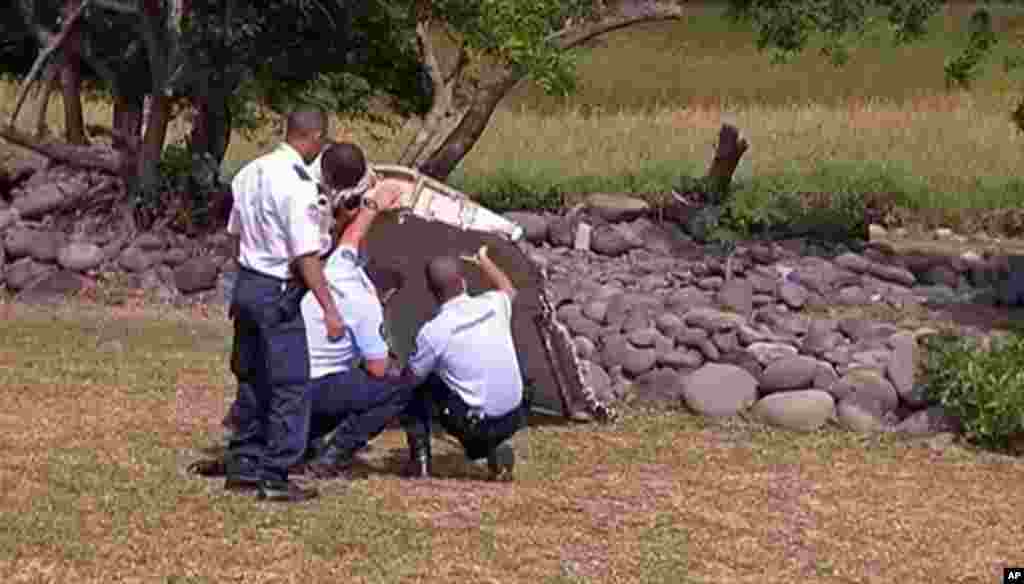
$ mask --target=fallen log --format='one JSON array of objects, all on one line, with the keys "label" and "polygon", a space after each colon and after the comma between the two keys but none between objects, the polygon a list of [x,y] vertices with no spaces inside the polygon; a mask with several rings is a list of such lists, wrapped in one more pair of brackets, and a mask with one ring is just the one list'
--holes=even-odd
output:
[{"label": "fallen log", "polygon": [[51,159],[71,166],[88,169],[102,170],[112,174],[121,175],[123,167],[123,155],[118,152],[91,146],[82,146],[46,139],[38,140],[11,126],[0,128],[0,137],[15,145],[31,150]]}]

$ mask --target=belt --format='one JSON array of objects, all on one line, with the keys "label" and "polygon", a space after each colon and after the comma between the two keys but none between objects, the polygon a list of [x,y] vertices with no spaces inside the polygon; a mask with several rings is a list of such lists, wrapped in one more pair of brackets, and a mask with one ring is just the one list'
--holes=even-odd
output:
[{"label": "belt", "polygon": [[241,265],[238,270],[252,276],[275,281],[279,283],[287,283],[292,282],[295,278],[282,278],[264,273]]}]

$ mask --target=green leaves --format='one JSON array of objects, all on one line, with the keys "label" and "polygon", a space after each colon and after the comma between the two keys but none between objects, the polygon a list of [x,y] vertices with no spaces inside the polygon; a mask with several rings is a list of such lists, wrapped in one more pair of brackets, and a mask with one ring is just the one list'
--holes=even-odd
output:
[{"label": "green leaves", "polygon": [[1024,433],[1024,371],[1019,367],[1024,354],[1024,337],[1014,334],[1000,340],[994,340],[990,350],[986,350],[974,339],[948,334],[930,337],[926,340],[927,356],[925,364],[927,395],[940,403],[952,414],[961,419],[969,439],[989,448],[1005,448],[1011,439]]},{"label": "green leaves", "polygon": [[[991,18],[987,10],[979,7],[972,15],[968,25],[969,36],[967,45],[959,55],[945,59],[944,70],[947,86],[951,88],[955,87],[968,88],[971,82],[980,73],[982,66],[997,42],[997,38],[993,30]],[[1008,70],[1012,62],[1008,61],[1004,65]]]}]

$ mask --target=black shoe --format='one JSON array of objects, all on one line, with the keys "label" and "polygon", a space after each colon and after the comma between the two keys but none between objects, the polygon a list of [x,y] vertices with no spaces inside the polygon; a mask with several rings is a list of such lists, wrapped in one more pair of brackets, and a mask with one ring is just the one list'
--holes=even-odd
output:
[{"label": "black shoe", "polygon": [[409,446],[410,458],[403,470],[403,475],[410,478],[430,478],[432,474],[431,461],[430,438],[416,438],[408,437],[407,442]]},{"label": "black shoe", "polygon": [[227,473],[225,460],[221,459],[208,459],[193,462],[186,468],[189,473],[204,477],[225,477]]},{"label": "black shoe", "polygon": [[277,502],[303,502],[317,497],[318,493],[316,489],[304,489],[288,481],[266,480],[260,483],[258,487],[257,497],[262,500]]},{"label": "black shoe", "polygon": [[487,457],[490,476],[488,477],[493,481],[511,481],[513,477],[515,462],[515,455],[513,447],[508,444],[503,444],[489,452]]},{"label": "black shoe", "polygon": [[338,447],[332,444],[327,446],[315,459],[309,462],[306,466],[309,473],[317,478],[324,479],[338,478],[344,474],[353,464],[355,460],[353,452]]},{"label": "black shoe", "polygon": [[232,491],[246,491],[258,489],[263,481],[261,478],[250,475],[229,475],[225,481],[225,490]]}]

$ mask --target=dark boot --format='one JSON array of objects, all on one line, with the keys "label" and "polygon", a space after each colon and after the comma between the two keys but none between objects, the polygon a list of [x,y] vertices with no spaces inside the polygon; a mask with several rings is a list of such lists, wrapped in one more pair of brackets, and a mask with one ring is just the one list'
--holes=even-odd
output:
[{"label": "dark boot", "polygon": [[225,462],[225,489],[232,491],[239,491],[255,489],[259,486],[262,481],[262,476],[255,460],[248,457],[241,457],[233,458],[229,454]]},{"label": "dark boot", "polygon": [[421,437],[414,437],[407,434],[407,441],[409,448],[410,458],[403,474],[408,477],[413,478],[430,478],[432,473],[430,440],[429,436]]},{"label": "dark boot", "polygon": [[316,457],[306,465],[308,470],[313,476],[323,479],[338,478],[353,465],[355,459],[353,451],[341,448],[333,444],[329,444]]},{"label": "dark boot", "polygon": [[510,444],[504,443],[489,451],[487,457],[490,481],[512,481],[515,463],[515,455],[513,447]]},{"label": "dark boot", "polygon": [[304,489],[289,481],[267,480],[260,483],[257,495],[259,499],[277,502],[300,502],[312,499],[318,496],[318,492],[314,489]]}]

